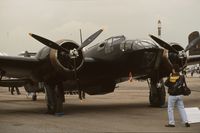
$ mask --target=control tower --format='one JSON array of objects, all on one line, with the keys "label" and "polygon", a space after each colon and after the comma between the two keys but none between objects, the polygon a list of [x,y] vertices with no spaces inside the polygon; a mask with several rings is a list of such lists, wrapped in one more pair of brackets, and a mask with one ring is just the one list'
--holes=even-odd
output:
[{"label": "control tower", "polygon": [[158,20],[158,25],[157,23],[158,29],[158,37],[161,38],[161,22],[162,21]]}]

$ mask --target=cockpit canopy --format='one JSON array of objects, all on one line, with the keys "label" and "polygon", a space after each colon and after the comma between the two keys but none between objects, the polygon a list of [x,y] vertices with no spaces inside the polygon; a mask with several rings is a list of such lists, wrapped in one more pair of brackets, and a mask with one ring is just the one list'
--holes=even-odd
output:
[{"label": "cockpit canopy", "polygon": [[134,50],[146,49],[158,47],[155,43],[149,40],[127,40],[125,41],[120,45],[120,49],[123,51],[127,51],[131,50],[135,51]]},{"label": "cockpit canopy", "polygon": [[119,35],[121,36],[114,36],[109,38],[104,41],[104,42],[113,44],[120,43],[126,39],[127,38],[123,35]]}]

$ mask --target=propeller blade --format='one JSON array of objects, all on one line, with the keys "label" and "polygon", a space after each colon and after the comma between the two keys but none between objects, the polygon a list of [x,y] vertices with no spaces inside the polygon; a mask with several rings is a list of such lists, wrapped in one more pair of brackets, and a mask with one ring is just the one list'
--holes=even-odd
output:
[{"label": "propeller blade", "polygon": [[56,43],[52,41],[47,39],[35,34],[29,33],[29,35],[43,44],[53,49],[65,51],[64,52],[70,53],[68,52],[70,51],[62,47]]},{"label": "propeller blade", "polygon": [[100,35],[103,30],[104,29],[101,29],[99,30],[87,38],[81,45],[78,49],[79,50],[80,50],[91,43],[93,41]]},{"label": "propeller blade", "polygon": [[176,53],[178,53],[178,51],[170,45],[162,40],[152,35],[149,35],[150,37],[162,47],[170,51],[172,51]]}]

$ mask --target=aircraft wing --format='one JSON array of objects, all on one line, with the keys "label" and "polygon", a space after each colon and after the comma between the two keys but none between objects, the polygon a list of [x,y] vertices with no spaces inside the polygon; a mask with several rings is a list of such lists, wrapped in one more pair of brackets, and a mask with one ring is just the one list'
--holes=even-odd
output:
[{"label": "aircraft wing", "polygon": [[39,61],[38,59],[34,58],[13,56],[0,56],[0,70],[1,74],[4,74],[1,76],[4,76],[18,78],[28,77],[30,76],[33,69],[34,68],[38,65]]},{"label": "aircraft wing", "polygon": [[187,60],[187,64],[190,65],[196,64],[200,63],[200,55],[196,55],[192,56],[189,56]]},{"label": "aircraft wing", "polygon": [[4,80],[0,80],[0,86],[5,87],[12,87],[10,86],[20,87],[24,86],[27,82],[29,80],[23,79],[2,79]]}]

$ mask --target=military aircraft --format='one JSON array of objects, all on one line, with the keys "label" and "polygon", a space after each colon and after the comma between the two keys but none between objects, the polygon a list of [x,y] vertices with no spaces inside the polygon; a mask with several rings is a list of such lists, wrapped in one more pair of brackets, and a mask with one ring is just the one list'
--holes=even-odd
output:
[{"label": "military aircraft", "polygon": [[25,81],[28,85],[33,87],[39,83],[44,84],[47,101],[47,108],[49,113],[55,114],[63,113],[63,104],[65,100],[64,93],[65,90],[79,90],[79,97],[82,98],[81,91],[83,91],[90,95],[96,95],[110,93],[114,91],[117,83],[118,83],[128,80],[130,73],[135,79],[142,80],[148,80],[150,89],[149,100],[151,106],[159,107],[165,104],[165,90],[163,82],[163,78],[169,75],[174,64],[179,64],[181,70],[189,63],[200,61],[200,56],[191,57],[187,57],[186,51],[200,42],[199,34],[196,31],[190,34],[193,38],[184,50],[180,45],[176,44],[171,45],[152,35],[149,36],[155,41],[147,40],[127,40],[125,36],[113,36],[95,45],[85,48],[88,45],[104,30],[100,29],[89,37],[79,45],[75,41],[63,39],[55,42],[35,34],[30,33],[29,35],[46,46],[39,51],[34,58],[24,57],[0,56],[0,69],[1,77],[4,76],[18,78],[23,81]]}]

